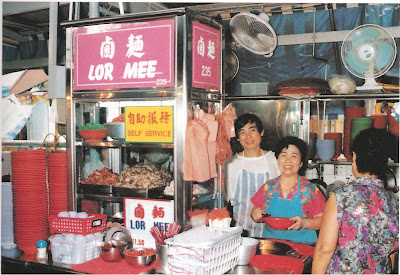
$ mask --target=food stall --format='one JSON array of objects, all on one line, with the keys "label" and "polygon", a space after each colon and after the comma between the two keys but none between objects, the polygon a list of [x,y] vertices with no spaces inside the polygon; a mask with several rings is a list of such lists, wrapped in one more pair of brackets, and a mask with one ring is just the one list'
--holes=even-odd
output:
[{"label": "food stall", "polygon": [[[258,268],[246,262],[238,265],[241,230],[234,227],[221,230],[219,237],[205,246],[195,246],[195,240],[187,241],[187,247],[167,239],[161,249],[154,234],[150,229],[157,228],[166,233],[172,223],[186,229],[193,226],[188,213],[197,210],[221,209],[224,205],[222,164],[215,165],[215,170],[195,174],[201,167],[187,166],[186,160],[206,166],[196,154],[187,155],[189,144],[200,152],[207,151],[207,147],[198,147],[199,133],[191,122],[211,117],[207,129],[216,128],[217,115],[222,113],[228,103],[235,108],[237,115],[248,112],[256,113],[262,118],[270,143],[285,135],[296,135],[311,145],[311,134],[315,129],[312,116],[317,112],[317,131],[320,136],[329,131],[320,131],[320,111],[323,118],[322,123],[327,123],[325,106],[333,101],[364,101],[369,115],[374,104],[398,102],[397,94],[379,94],[331,95],[328,87],[295,87],[296,92],[285,95],[285,89],[294,87],[278,87],[272,95],[266,84],[261,85],[262,91],[255,92],[255,85],[251,84],[251,94],[240,94],[237,83],[231,82],[227,94],[224,79],[224,59],[228,54],[222,50],[227,46],[223,25],[210,17],[190,9],[171,10],[64,22],[67,33],[67,65],[68,79],[67,108],[67,186],[68,210],[104,214],[114,225],[107,230],[105,241],[111,241],[114,235],[126,234],[131,245],[137,247],[157,247],[157,261],[141,269],[134,269],[125,261],[109,262],[98,256],[87,261],[91,266],[78,266],[82,262],[66,263],[54,257],[43,263],[20,253],[9,253],[8,257],[17,261],[7,261],[8,268],[15,268],[24,260],[26,269],[39,273],[44,270],[66,273],[106,273],[110,270],[120,273],[134,272],[167,273],[173,268],[183,268],[181,255],[187,253],[216,253],[216,248],[221,249],[225,265],[202,259],[200,266],[187,264],[188,273],[226,273],[234,274],[253,273],[310,273],[313,251],[310,247],[282,242],[253,244],[252,250],[261,256],[286,255],[287,261],[278,257],[268,264],[262,258],[258,258]],[[310,168],[317,168],[319,178],[324,166],[333,165],[337,171],[343,164],[349,166],[349,162],[325,161],[315,160],[312,155]],[[52,238],[52,249],[56,249],[57,240]],[[203,268],[212,262],[212,272]],[[203,139],[203,144],[216,141]],[[244,93],[249,86],[241,85]],[[99,134],[93,137],[86,134]],[[102,247],[103,251],[110,247]]]}]

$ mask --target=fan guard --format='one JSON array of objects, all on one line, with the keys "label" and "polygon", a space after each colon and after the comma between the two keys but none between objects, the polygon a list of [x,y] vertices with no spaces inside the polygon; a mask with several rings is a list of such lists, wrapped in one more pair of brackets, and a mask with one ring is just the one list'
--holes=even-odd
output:
[{"label": "fan guard", "polygon": [[357,90],[381,90],[381,86],[377,85],[375,78],[384,75],[393,66],[396,56],[396,45],[394,40],[390,33],[380,26],[371,24],[362,25],[352,30],[346,37],[343,42],[341,53],[342,59],[346,69],[354,75],[360,78],[366,79],[365,83],[362,87],[357,87]]},{"label": "fan guard", "polygon": [[277,45],[277,39],[275,31],[269,23],[269,16],[261,12],[258,16],[251,13],[239,13],[232,17],[230,24],[230,28],[233,38],[241,45],[248,50],[254,53],[262,55],[272,56],[273,52]]},{"label": "fan guard", "polygon": [[232,80],[237,74],[239,69],[239,60],[237,56],[233,50],[225,50],[224,57],[224,78],[226,82],[228,82]]}]

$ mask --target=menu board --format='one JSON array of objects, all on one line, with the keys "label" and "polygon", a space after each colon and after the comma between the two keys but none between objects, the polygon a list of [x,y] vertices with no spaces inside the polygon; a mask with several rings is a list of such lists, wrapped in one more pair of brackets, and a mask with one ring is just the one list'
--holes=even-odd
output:
[{"label": "menu board", "polygon": [[196,88],[211,89],[221,91],[221,33],[219,29],[215,29],[200,23],[193,21],[192,34],[193,39],[192,42],[192,86]]},{"label": "menu board", "polygon": [[91,26],[75,29],[74,34],[74,90],[114,89],[123,88],[164,87],[174,87],[174,19],[152,21],[118,24],[110,24]]}]

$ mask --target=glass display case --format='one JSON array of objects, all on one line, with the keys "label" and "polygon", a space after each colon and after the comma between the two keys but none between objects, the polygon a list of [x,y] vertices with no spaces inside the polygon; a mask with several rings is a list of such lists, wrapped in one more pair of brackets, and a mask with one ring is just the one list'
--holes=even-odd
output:
[{"label": "glass display case", "polygon": [[[187,212],[197,206],[212,208],[223,205],[221,166],[217,167],[218,176],[202,182],[185,181],[182,172],[186,142],[186,125],[195,108],[200,108],[206,113],[214,113],[221,109],[224,90],[222,79],[222,47],[224,38],[221,24],[189,9],[176,9],[163,12],[152,12],[86,20],[70,21],[62,24],[67,31],[67,68],[70,74],[67,104],[68,208],[80,210],[82,199],[102,202],[102,211],[110,216],[123,211],[123,199],[127,197],[174,200],[174,220],[185,227],[188,222]],[[81,130],[88,127],[106,128],[107,132],[104,137],[87,138]]]}]

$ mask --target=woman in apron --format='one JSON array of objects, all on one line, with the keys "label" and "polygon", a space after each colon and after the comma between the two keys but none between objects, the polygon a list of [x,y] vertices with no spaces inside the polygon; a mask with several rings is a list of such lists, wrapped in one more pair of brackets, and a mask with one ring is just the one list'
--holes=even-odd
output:
[{"label": "woman in apron", "polygon": [[233,219],[236,223],[235,226],[241,226],[247,232],[248,236],[255,237],[263,237],[263,224],[255,223],[251,218],[251,211],[252,207],[250,203],[251,198],[266,181],[279,175],[279,170],[276,159],[273,152],[262,150],[260,146],[261,141],[264,131],[261,120],[255,114],[243,114],[234,123],[237,142],[239,141],[243,151],[234,155],[227,164],[226,174],[227,184],[227,198],[233,207]]},{"label": "woman in apron", "polygon": [[264,213],[268,213],[273,217],[280,217],[289,218],[295,221],[287,230],[274,230],[265,224],[265,230],[264,237],[269,238],[286,240],[297,243],[315,244],[317,240],[316,230],[320,228],[322,214],[325,207],[325,198],[316,186],[309,182],[307,178],[299,175],[304,175],[307,165],[307,146],[305,142],[296,137],[284,137],[278,144],[275,154],[278,160],[278,164],[281,174],[280,176],[265,183],[257,192],[251,200],[254,206],[251,214],[254,221],[260,222]]}]

